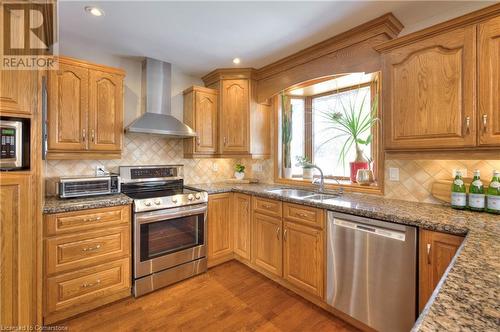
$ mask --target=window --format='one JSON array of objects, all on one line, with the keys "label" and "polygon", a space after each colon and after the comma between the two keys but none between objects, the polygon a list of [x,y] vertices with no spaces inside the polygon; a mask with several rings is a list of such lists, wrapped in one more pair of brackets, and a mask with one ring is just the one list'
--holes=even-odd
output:
[{"label": "window", "polygon": [[[325,80],[309,85],[304,85],[293,90],[287,90],[286,106],[287,110],[291,110],[291,125],[292,131],[289,149],[292,163],[291,172],[281,164],[281,178],[311,182],[310,178],[297,163],[297,157],[304,157],[323,170],[326,182],[334,184],[339,180],[347,185],[351,184],[350,179],[351,171],[350,162],[354,161],[357,156],[356,145],[350,135],[346,135],[345,124],[337,120],[355,119],[358,127],[363,123],[366,128],[358,138],[358,144],[362,151],[365,158],[371,161],[374,172],[378,171],[377,149],[378,145],[377,122],[373,117],[378,117],[377,110],[379,92],[378,87],[377,74],[360,74],[343,75],[339,78]],[[283,146],[279,146],[279,158],[283,157]],[[315,173],[315,178],[320,174]],[[352,126],[356,124],[351,121]]]}]

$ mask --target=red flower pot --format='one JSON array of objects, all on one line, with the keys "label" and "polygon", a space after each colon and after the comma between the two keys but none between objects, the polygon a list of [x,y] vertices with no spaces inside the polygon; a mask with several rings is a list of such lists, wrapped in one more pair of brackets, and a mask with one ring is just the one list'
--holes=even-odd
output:
[{"label": "red flower pot", "polygon": [[357,171],[360,169],[369,169],[369,162],[350,162],[350,179],[352,183],[356,183],[357,182],[356,179]]}]

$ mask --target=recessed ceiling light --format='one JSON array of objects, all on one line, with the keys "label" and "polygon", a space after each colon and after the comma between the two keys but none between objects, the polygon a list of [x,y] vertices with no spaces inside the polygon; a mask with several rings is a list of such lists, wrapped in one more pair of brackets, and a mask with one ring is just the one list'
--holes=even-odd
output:
[{"label": "recessed ceiling light", "polygon": [[239,64],[241,62],[240,58],[235,58],[232,60],[234,64]]},{"label": "recessed ceiling light", "polygon": [[86,12],[92,14],[94,16],[102,16],[104,15],[104,11],[101,9],[97,7],[91,6],[86,6],[85,9]]}]

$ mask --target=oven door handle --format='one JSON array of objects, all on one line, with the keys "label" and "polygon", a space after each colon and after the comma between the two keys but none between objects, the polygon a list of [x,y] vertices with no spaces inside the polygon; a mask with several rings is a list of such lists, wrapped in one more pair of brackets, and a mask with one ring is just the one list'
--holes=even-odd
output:
[{"label": "oven door handle", "polygon": [[134,216],[137,224],[145,224],[159,221],[173,219],[188,216],[202,214],[206,213],[207,209],[207,205],[205,203],[204,205],[195,207],[192,206],[182,207],[172,209],[138,213]]}]

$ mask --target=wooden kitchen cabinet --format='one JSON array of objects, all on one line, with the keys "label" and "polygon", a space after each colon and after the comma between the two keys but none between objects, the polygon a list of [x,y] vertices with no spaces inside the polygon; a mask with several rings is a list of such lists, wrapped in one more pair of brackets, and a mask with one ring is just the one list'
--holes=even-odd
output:
[{"label": "wooden kitchen cabinet", "polygon": [[234,253],[244,260],[249,261],[251,254],[251,196],[245,194],[235,193],[233,197],[233,211],[234,215],[232,219],[234,224]]},{"label": "wooden kitchen cabinet", "polygon": [[419,310],[422,311],[444,273],[450,264],[456,252],[463,241],[463,237],[449,234],[425,230],[420,229],[419,252]]},{"label": "wooden kitchen cabinet", "polygon": [[500,17],[497,17],[478,25],[478,62],[479,66],[478,79],[478,134],[480,146],[500,146]]},{"label": "wooden kitchen cabinet", "polygon": [[35,262],[37,258],[36,251],[36,229],[32,215],[32,203],[35,197],[32,193],[32,175],[8,173],[3,172],[1,176],[0,187],[0,241],[1,245],[0,256],[0,273],[1,277],[0,288],[0,326],[32,326],[36,320],[36,309],[37,301],[35,295],[35,281],[37,270]]},{"label": "wooden kitchen cabinet", "polygon": [[272,217],[258,213],[253,213],[252,220],[252,254],[251,261],[253,265],[281,278],[283,265],[282,262],[282,222],[281,218]]},{"label": "wooden kitchen cabinet", "polygon": [[383,59],[384,78],[383,82],[385,146],[387,150],[406,150],[456,148],[474,147],[476,143],[476,30],[475,26],[468,26],[426,38],[422,38],[388,50],[384,50]]},{"label": "wooden kitchen cabinet", "polygon": [[207,219],[208,237],[207,243],[208,251],[207,257],[208,261],[208,266],[211,267],[221,263],[233,259],[233,236],[232,231],[233,227],[231,217],[231,213],[232,193],[224,193],[222,194],[209,195],[208,206],[208,215]]},{"label": "wooden kitchen cabinet", "polygon": [[47,112],[48,126],[48,159],[107,159],[120,158],[122,146],[123,128],[123,84],[124,72],[119,69],[92,64],[71,58],[61,57],[59,61],[59,70],[49,71],[48,80],[48,108]]},{"label": "wooden kitchen cabinet", "polygon": [[214,89],[210,89],[202,87],[194,86],[184,91],[184,123],[193,128],[197,135],[197,137],[184,140],[184,154],[186,158],[199,157],[213,157],[218,151],[218,127],[217,123],[218,103],[218,91]]},{"label": "wooden kitchen cabinet", "polygon": [[131,295],[131,243],[130,239],[131,211],[130,205],[118,206],[49,214],[44,216],[44,264],[43,315],[45,324],[50,324],[115,301]]},{"label": "wooden kitchen cabinet", "polygon": [[324,292],[324,267],[325,263],[324,248],[324,237],[323,230],[301,225],[291,222],[285,220],[284,224],[283,243],[283,262],[284,266],[283,273],[283,277],[290,283],[317,297],[323,298]]},{"label": "wooden kitchen cabinet", "polygon": [[271,151],[271,107],[267,104],[257,104],[256,99],[256,92],[257,84],[253,77],[254,69],[217,69],[202,78],[206,86],[219,92],[218,109],[218,150],[217,155],[223,157],[246,157],[265,158],[270,157]]},{"label": "wooden kitchen cabinet", "polygon": [[30,115],[36,113],[37,105],[38,82],[37,77],[37,73],[29,70],[0,70],[0,111],[2,115],[8,115],[8,113],[13,113],[19,115]]}]

